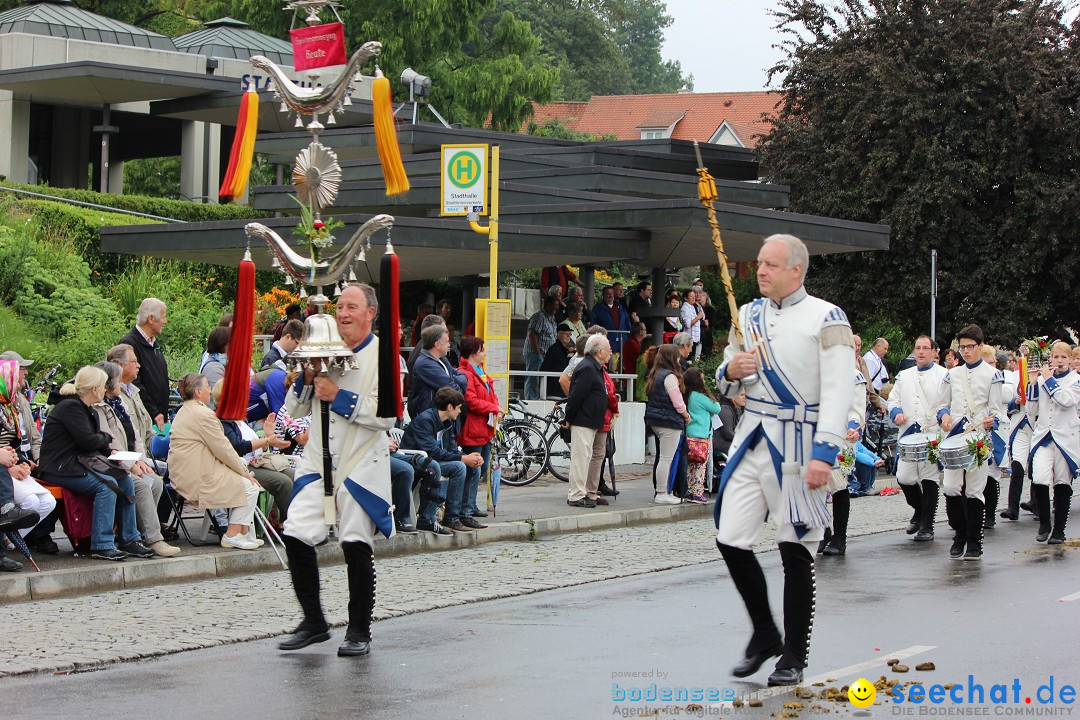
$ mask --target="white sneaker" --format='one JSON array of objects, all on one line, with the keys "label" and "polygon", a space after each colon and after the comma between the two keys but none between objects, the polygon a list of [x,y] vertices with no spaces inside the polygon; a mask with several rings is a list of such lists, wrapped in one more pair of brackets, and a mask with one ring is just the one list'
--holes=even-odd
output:
[{"label": "white sneaker", "polygon": [[159,557],[173,557],[181,553],[180,548],[171,545],[162,540],[160,540],[147,546],[154,551]]},{"label": "white sneaker", "polygon": [[253,550],[258,549],[259,545],[249,539],[244,535],[238,534],[232,537],[226,536],[221,537],[220,545],[225,548],[232,548],[246,550]]},{"label": "white sneaker", "polygon": [[681,499],[669,493],[657,493],[654,498],[654,504],[681,504]]},{"label": "white sneaker", "polygon": [[244,537],[248,540],[256,544],[257,547],[261,547],[265,544],[263,540],[259,538],[257,538],[253,532],[249,531]]}]

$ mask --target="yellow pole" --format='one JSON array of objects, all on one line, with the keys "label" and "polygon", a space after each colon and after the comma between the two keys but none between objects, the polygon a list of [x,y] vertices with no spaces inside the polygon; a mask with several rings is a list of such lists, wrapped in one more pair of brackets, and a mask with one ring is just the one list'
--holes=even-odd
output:
[{"label": "yellow pole", "polygon": [[489,252],[490,256],[489,275],[489,296],[492,300],[497,298],[498,270],[498,251],[499,235],[498,231],[499,215],[500,146],[496,145],[491,148],[491,208],[489,228]]}]

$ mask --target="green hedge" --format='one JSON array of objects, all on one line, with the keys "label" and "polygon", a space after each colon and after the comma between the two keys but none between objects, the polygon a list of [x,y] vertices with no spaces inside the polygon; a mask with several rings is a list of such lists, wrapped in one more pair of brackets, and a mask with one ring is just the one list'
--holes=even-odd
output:
[{"label": "green hedge", "polygon": [[[96,204],[173,219],[193,222],[258,218],[266,214],[252,208],[241,206],[208,204],[136,195],[118,195],[78,189],[59,188],[2,181],[0,187],[6,187]],[[84,208],[94,213],[93,209]]]}]

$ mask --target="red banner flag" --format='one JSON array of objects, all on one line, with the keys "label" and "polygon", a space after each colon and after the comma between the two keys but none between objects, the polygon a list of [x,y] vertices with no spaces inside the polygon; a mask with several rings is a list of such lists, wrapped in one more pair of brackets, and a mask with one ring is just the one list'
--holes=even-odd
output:
[{"label": "red banner flag", "polygon": [[298,71],[314,68],[346,64],[346,58],[344,32],[342,23],[335,22],[315,26],[298,28],[290,30],[294,61],[294,69]]}]

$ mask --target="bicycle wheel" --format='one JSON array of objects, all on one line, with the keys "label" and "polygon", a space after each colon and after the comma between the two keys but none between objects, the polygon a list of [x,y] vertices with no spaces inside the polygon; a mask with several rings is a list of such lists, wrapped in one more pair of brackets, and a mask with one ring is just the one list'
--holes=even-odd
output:
[{"label": "bicycle wheel", "polygon": [[564,482],[568,482],[571,462],[570,447],[556,429],[549,436],[547,440],[548,446],[548,469],[553,476]]},{"label": "bicycle wheel", "polygon": [[509,424],[504,423],[493,440],[493,451],[499,460],[502,482],[512,486],[523,486],[532,482],[542,473],[547,461],[547,444],[541,432],[531,425],[523,423]]}]

